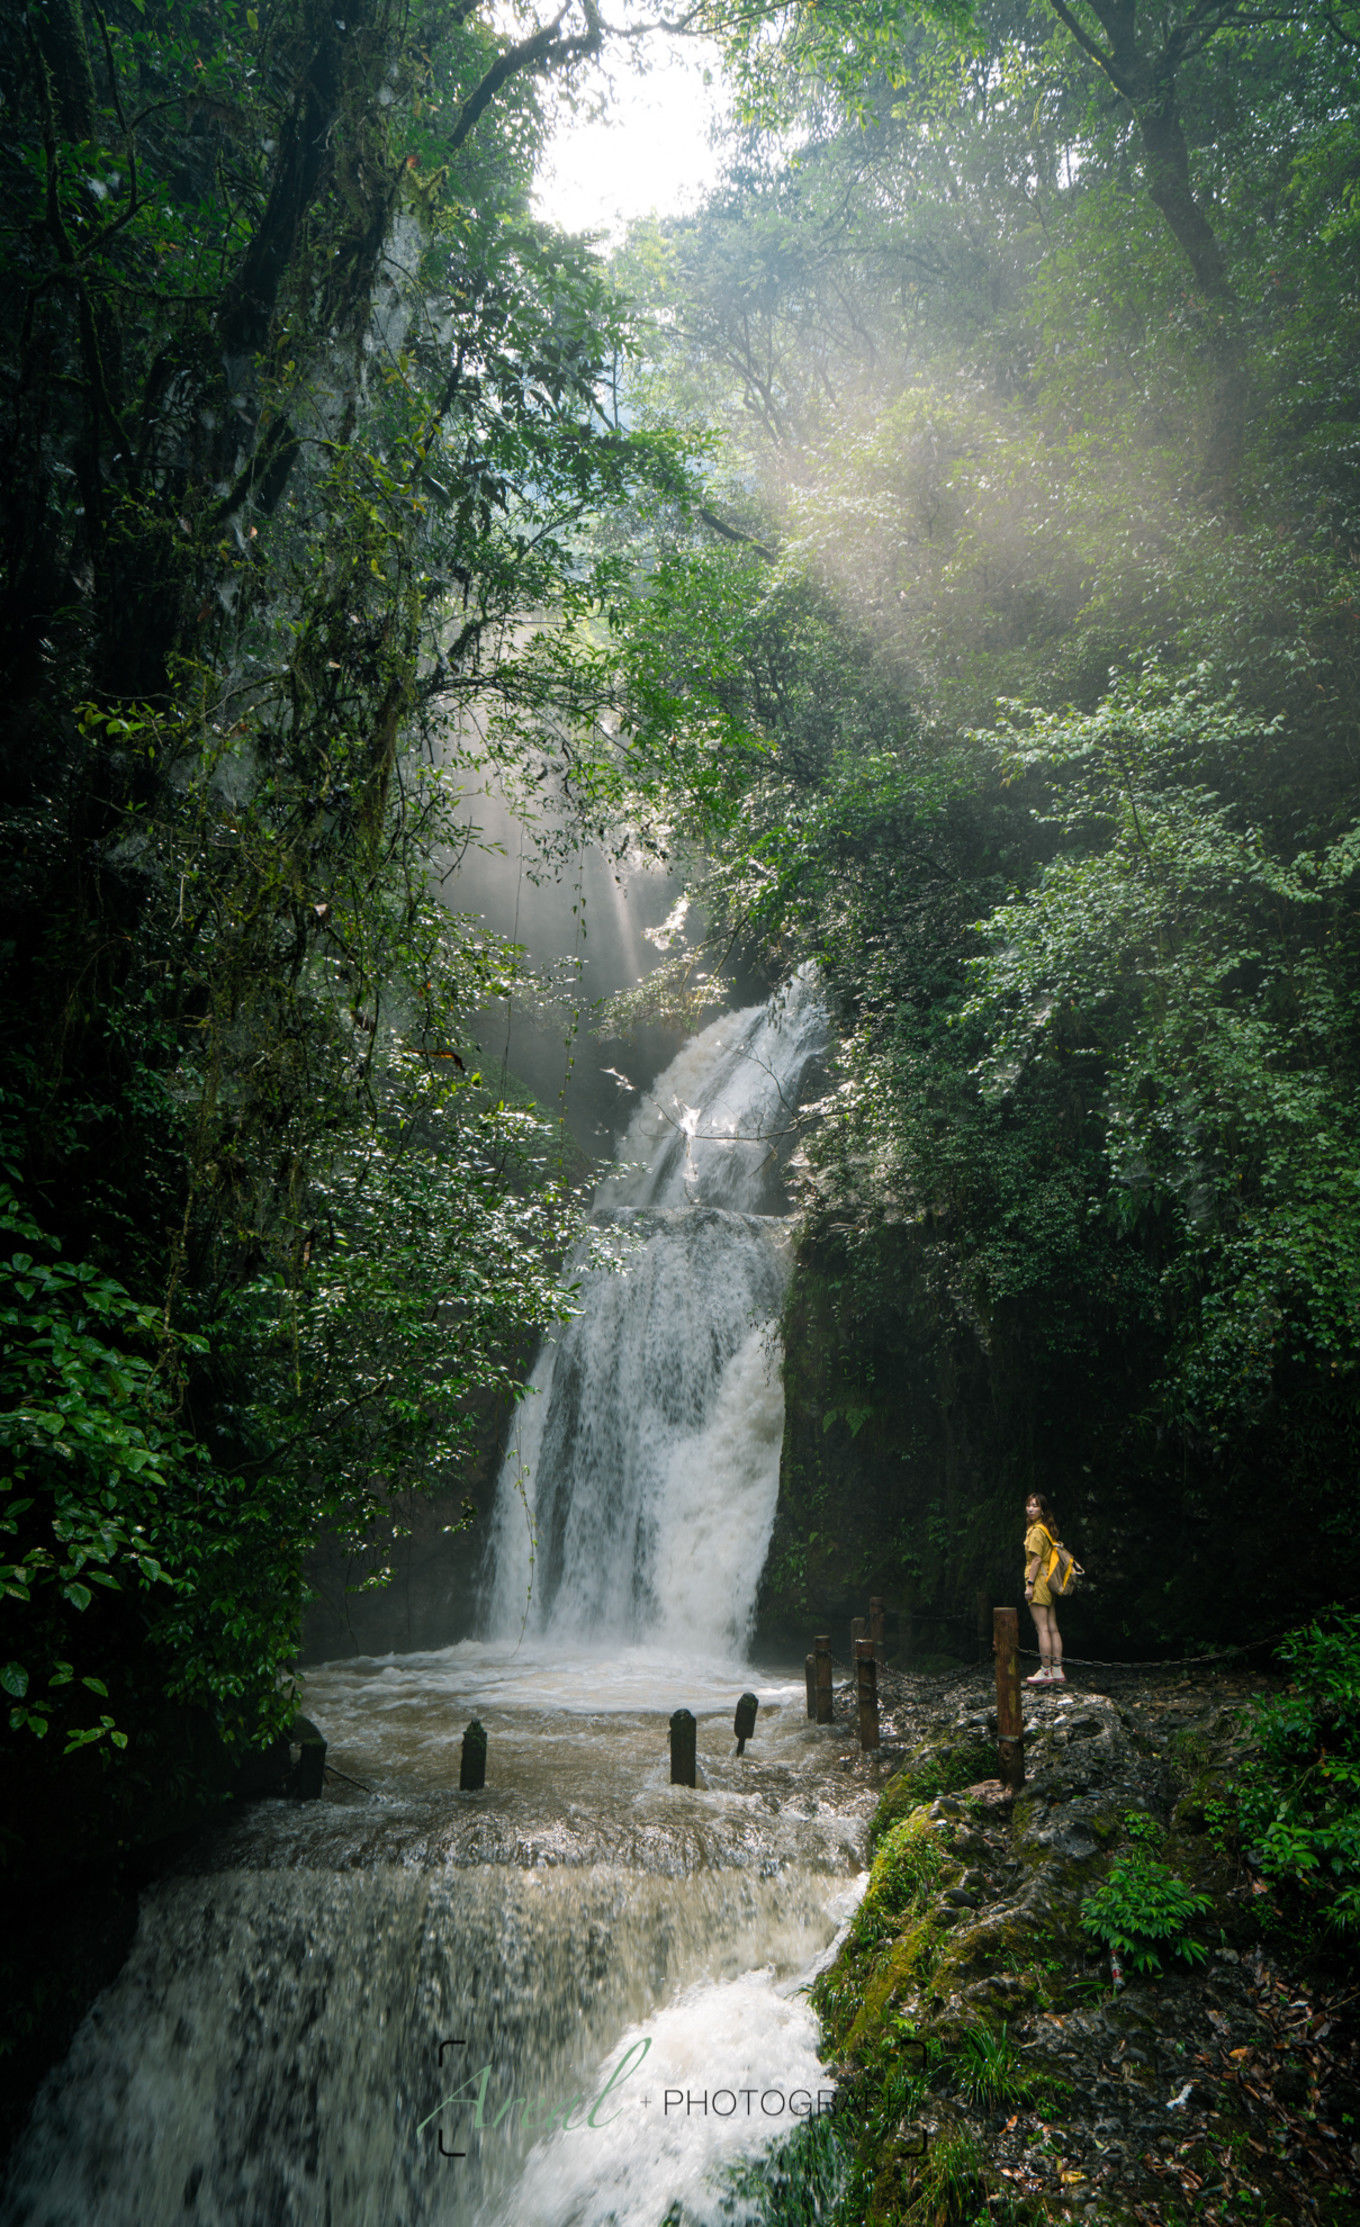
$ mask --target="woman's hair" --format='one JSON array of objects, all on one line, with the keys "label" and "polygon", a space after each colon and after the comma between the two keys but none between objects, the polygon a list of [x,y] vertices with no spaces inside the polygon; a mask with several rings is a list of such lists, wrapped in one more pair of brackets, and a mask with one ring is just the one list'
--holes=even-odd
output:
[{"label": "woman's hair", "polygon": [[1040,1492],[1034,1491],[1026,1495],[1026,1508],[1030,1498],[1037,1502],[1040,1513],[1040,1520],[1055,1539],[1058,1532],[1057,1520],[1046,1498]]}]

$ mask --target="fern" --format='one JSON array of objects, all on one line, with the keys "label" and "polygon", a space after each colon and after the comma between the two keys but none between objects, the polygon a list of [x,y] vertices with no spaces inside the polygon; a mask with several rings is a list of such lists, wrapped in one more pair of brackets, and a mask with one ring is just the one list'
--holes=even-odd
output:
[{"label": "fern", "polygon": [[1208,1898],[1192,1889],[1144,1845],[1137,1845],[1130,1853],[1116,1860],[1105,1883],[1083,1901],[1081,1922],[1084,1930],[1140,1971],[1160,1975],[1162,1950],[1189,1962],[1202,1962],[1207,1951],[1186,1933],[1186,1926],[1211,1908]]}]

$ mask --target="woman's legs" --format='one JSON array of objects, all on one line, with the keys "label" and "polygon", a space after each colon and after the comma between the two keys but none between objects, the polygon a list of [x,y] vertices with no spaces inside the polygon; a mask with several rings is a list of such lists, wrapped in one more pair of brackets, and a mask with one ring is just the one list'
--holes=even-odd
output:
[{"label": "woman's legs", "polygon": [[1036,1629],[1040,1659],[1039,1669],[1028,1682],[1046,1681],[1050,1674],[1050,1648],[1049,1629],[1051,1622],[1050,1608],[1031,1602],[1031,1613]]}]

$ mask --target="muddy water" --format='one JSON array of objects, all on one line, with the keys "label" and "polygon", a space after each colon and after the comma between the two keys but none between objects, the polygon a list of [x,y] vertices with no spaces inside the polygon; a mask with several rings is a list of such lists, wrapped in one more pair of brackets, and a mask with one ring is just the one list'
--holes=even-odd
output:
[{"label": "muddy water", "polygon": [[[582,1265],[578,1315],[545,1350],[505,1461],[486,1585],[491,1640],[308,1670],[304,1706],[328,1736],[333,1775],[320,1803],[263,1803],[209,1837],[199,1858],[145,1896],[134,1950],[39,2097],[0,2211],[13,2227],[709,2227],[758,2217],[730,2171],[813,2111],[826,2087],[804,1989],[858,1899],[868,1789],[839,1770],[840,1735],[806,1723],[803,1679],[757,1674],[741,1659],[777,1499],[783,1404],[776,1335],[789,1255],[779,1172],[826,1030],[814,979],[803,973],[766,1005],[716,1022],[679,1056],[635,1119],[599,1204],[600,1228],[623,1245],[623,1272]],[[699,1718],[700,1786],[669,1784],[668,1718],[683,1705]],[[459,1741],[474,1715],[490,1740],[487,1788],[458,1792]],[[761,1701],[755,1741],[736,1758],[732,1711],[745,1688]]]},{"label": "muddy water", "polygon": [[[827,2087],[803,1988],[854,1905],[860,1887],[865,1793],[837,1768],[839,1736],[806,1724],[802,1686],[731,1663],[706,1669],[651,1649],[551,1652],[470,1643],[440,1654],[329,1666],[308,1675],[308,1708],[330,1734],[332,1761],[371,1792],[331,1779],[322,1803],[261,1803],[214,1837],[201,1862],[148,1894],[134,1951],[41,2097],[10,2182],[4,2220],[154,2227],[187,2220],[257,2227],[372,2227],[463,2222],[475,2227],[646,2227],[752,2216],[732,2201],[729,2166],[789,2129]],[[667,1718],[682,1703],[699,1717],[700,1788],[669,1785]],[[474,1711],[489,1734],[488,1786],[477,1795],[457,1792],[460,1733]],[[756,1738],[738,1760],[731,1728],[736,1695],[748,1684],[761,1698]]]}]

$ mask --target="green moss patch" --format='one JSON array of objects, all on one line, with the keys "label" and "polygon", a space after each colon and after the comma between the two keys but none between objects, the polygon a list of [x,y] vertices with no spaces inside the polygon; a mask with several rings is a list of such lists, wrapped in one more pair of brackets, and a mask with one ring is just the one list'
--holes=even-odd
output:
[{"label": "green moss patch", "polygon": [[889,2020],[896,2015],[905,1998],[927,1985],[936,1966],[946,1929],[937,1916],[928,1914],[909,1926],[872,1964],[870,1977],[862,1983],[861,2001],[845,2036],[845,2047],[850,2055],[858,2055],[881,2039]]},{"label": "green moss patch", "polygon": [[943,1743],[922,1752],[886,1785],[870,1828],[871,1845],[876,1846],[890,1829],[913,1810],[943,1794],[954,1793],[995,1773],[996,1747],[984,1742],[971,1741],[959,1744]]},{"label": "green moss patch", "polygon": [[941,1879],[948,1862],[948,1851],[923,1807],[915,1806],[910,1813],[893,1824],[879,1842],[868,1887],[851,1930],[853,1946],[866,1947],[894,1932],[906,1916],[921,1910]]}]

